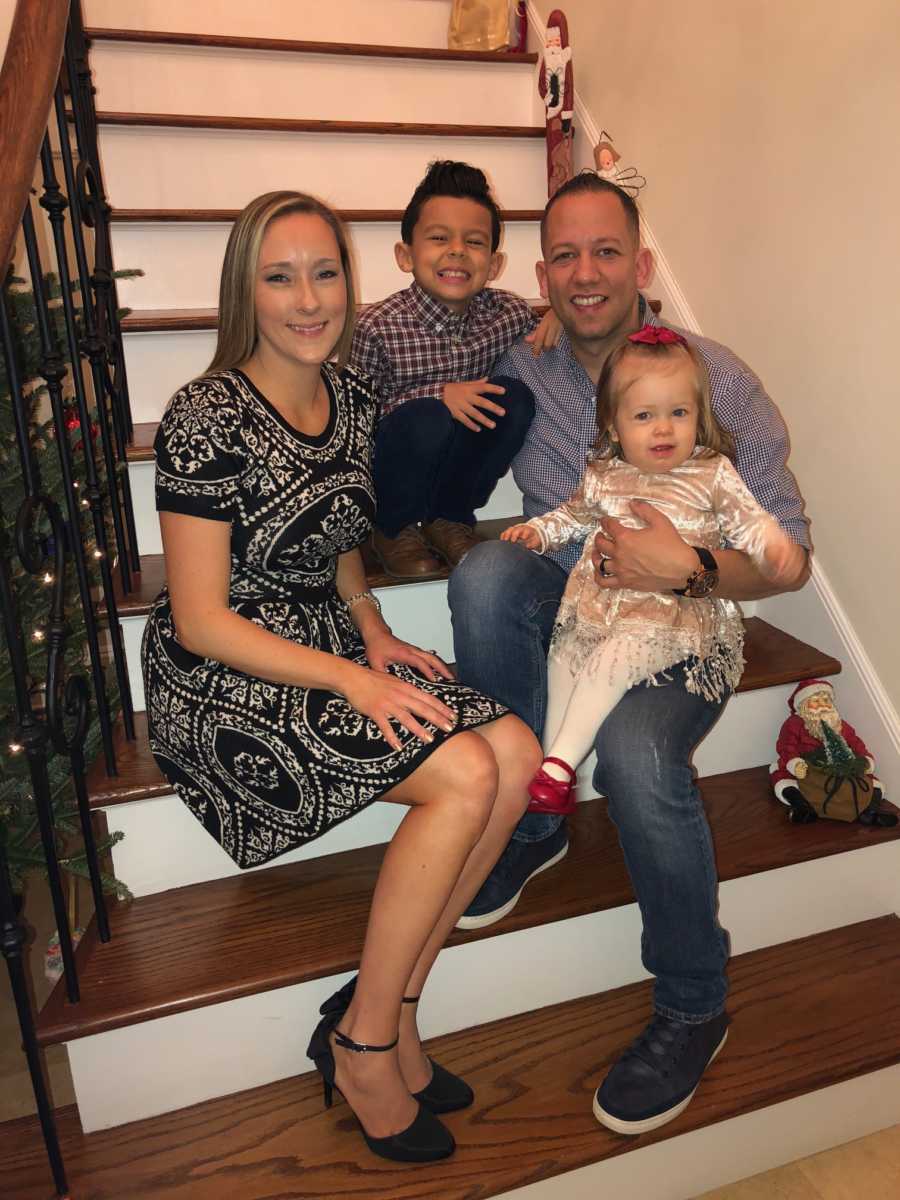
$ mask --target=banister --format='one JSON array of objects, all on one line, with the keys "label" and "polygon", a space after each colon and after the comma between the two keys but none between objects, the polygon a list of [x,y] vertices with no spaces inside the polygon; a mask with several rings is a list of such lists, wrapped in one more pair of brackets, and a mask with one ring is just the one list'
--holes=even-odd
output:
[{"label": "banister", "polygon": [[0,266],[5,274],[33,178],[59,74],[69,10],[69,0],[18,0],[0,75],[0,153],[4,182],[0,198]]}]

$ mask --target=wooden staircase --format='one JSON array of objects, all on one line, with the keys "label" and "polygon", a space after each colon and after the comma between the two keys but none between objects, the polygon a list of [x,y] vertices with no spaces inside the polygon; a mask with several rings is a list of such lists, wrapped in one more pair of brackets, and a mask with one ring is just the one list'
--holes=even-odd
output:
[{"label": "wooden staircase", "polygon": [[[838,660],[752,614],[747,619],[747,664],[740,690],[695,760],[716,846],[723,922],[733,942],[730,1041],[686,1112],[673,1125],[634,1141],[599,1128],[590,1101],[609,1063],[648,1018],[649,988],[639,957],[640,918],[613,828],[598,797],[577,808],[567,860],[531,883],[511,915],[492,927],[453,935],[434,972],[421,1019],[432,1052],[473,1082],[475,1107],[449,1119],[460,1149],[450,1162],[428,1170],[395,1168],[368,1155],[346,1107],[326,1113],[303,1051],[320,1003],[357,963],[374,880],[391,827],[381,804],[277,865],[239,874],[170,792],[146,746],[146,715],[138,713],[138,742],[118,741],[118,776],[95,764],[89,780],[92,807],[127,838],[115,851],[117,868],[138,898],[112,911],[112,942],[101,946],[92,926],[78,948],[83,1001],[71,1007],[58,987],[39,1017],[41,1043],[67,1045],[82,1116],[64,1114],[63,1139],[75,1194],[145,1200],[272,1197],[467,1198],[673,1200],[900,1120],[900,943],[897,829],[875,831],[828,822],[794,828],[771,795],[765,766],[794,681],[840,672]],[[122,30],[113,0],[88,0],[107,182],[114,212],[117,264],[146,268],[148,281],[123,281],[122,300],[136,309],[124,324],[136,427],[129,468],[138,512],[143,564],[132,594],[117,597],[137,696],[139,638],[150,603],[164,581],[152,503],[152,441],[166,395],[210,360],[217,256],[239,205],[268,186],[299,186],[334,195],[366,256],[390,253],[402,205],[430,158],[449,155],[489,164],[506,211],[510,259],[535,243],[543,186],[542,131],[534,119],[493,125],[392,120],[275,114],[229,115],[215,108],[230,86],[208,87],[211,112],[151,112],[141,64],[174,106],[189,67],[236,81],[235,63],[250,71],[298,61],[481,73],[484,113],[493,113],[491,82],[512,70],[529,89],[534,56],[454,55],[435,46],[376,45],[376,7],[365,0],[335,0],[333,41],[317,12],[322,39],[265,36],[247,5],[225,3],[222,35],[181,31],[183,4],[150,0],[162,31]],[[398,633],[448,653],[445,579],[399,585],[368,561],[369,578]],[[47,1191],[40,1156],[10,1145],[0,1145],[0,1194],[28,1200]],[[438,29],[447,0],[384,0],[384,20],[405,12],[416,29]],[[520,510],[516,489],[505,480],[481,515],[483,536],[495,536]],[[167,282],[165,240],[180,237],[171,253],[185,260],[166,305],[142,303],[141,288]],[[404,285],[388,271],[370,275],[364,302]],[[369,166],[377,152],[391,163],[382,188]],[[358,180],[335,165],[352,152],[361,156]],[[253,165],[252,179],[232,175],[240,154]],[[204,274],[208,295],[190,292],[190,277]],[[353,21],[362,42],[346,40]]]},{"label": "wooden staircase", "polygon": [[[791,1159],[867,1131],[875,1108],[890,1123],[900,1110],[900,923],[892,915],[739,956],[730,962],[732,1024],[726,1048],[679,1122],[632,1141],[598,1126],[591,1113],[592,1091],[617,1053],[643,1027],[649,1002],[649,985],[643,982],[438,1038],[430,1052],[471,1082],[478,1098],[473,1109],[446,1117],[459,1146],[453,1159],[427,1168],[394,1166],[366,1155],[347,1107],[324,1111],[318,1076],[305,1075],[85,1138],[73,1109],[61,1115],[62,1139],[75,1195],[111,1200],[219,1200],[226,1196],[400,1200],[538,1200],[542,1197],[594,1200],[599,1194],[625,1200],[695,1195],[709,1187],[712,1163],[719,1179],[740,1177],[760,1169],[759,1142],[767,1143],[766,1161]],[[45,1200],[45,1168],[36,1149],[23,1155],[20,1134],[0,1144],[0,1193],[21,1200]],[[819,1111],[806,1120],[798,1105],[812,1094]],[[727,1174],[716,1161],[717,1142],[726,1147]],[[875,1013],[860,997],[878,997]]]}]

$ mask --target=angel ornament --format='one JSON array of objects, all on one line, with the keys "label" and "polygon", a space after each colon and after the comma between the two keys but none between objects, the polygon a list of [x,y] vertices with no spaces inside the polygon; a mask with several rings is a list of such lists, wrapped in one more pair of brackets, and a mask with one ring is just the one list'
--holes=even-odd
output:
[{"label": "angel ornament", "polygon": [[594,147],[593,156],[598,176],[614,184],[634,198],[646,184],[646,179],[633,167],[619,168],[617,165],[621,157],[609,140],[602,140]]}]

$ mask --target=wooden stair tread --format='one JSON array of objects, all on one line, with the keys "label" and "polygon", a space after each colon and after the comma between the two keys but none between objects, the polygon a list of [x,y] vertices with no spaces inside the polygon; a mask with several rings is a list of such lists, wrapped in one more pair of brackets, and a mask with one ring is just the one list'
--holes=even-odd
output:
[{"label": "wooden stair tread", "polygon": [[[598,1125],[591,1112],[592,1094],[614,1059],[645,1024],[651,1007],[651,983],[643,982],[449,1034],[428,1043],[430,1053],[472,1083],[477,1097],[473,1108],[445,1117],[459,1146],[452,1159],[420,1169],[375,1160],[368,1152],[347,1109],[323,1110],[320,1079],[312,1072],[112,1130],[82,1136],[73,1112],[62,1120],[63,1148],[74,1192],[100,1200],[119,1200],[126,1177],[129,1200],[180,1200],[189,1179],[191,1200],[214,1200],[238,1186],[244,1200],[281,1196],[359,1196],[377,1200],[481,1200],[898,1064],[900,1060],[900,921],[892,914],[736,956],[729,964],[731,1028],[726,1048],[705,1076],[694,1100],[677,1120],[639,1139],[620,1137]],[[14,1165],[25,1156],[22,1133],[6,1139],[0,1154],[0,1188],[18,1200],[44,1200],[48,1174],[35,1119],[29,1121],[28,1177]],[[877,1019],[860,997],[877,997]]]},{"label": "wooden stair tread", "polygon": [[[651,1008],[651,983],[642,982],[445,1035],[428,1043],[430,1053],[472,1083],[477,1097],[473,1108],[445,1117],[459,1146],[453,1158],[423,1170],[375,1160],[366,1149],[347,1108],[323,1111],[319,1076],[309,1073],[119,1128],[83,1136],[73,1109],[61,1116],[62,1145],[74,1191],[99,1200],[119,1200],[126,1177],[129,1200],[181,1200],[188,1178],[192,1200],[211,1200],[231,1192],[239,1178],[243,1200],[280,1196],[364,1196],[370,1200],[481,1200],[898,1064],[900,1060],[900,921],[892,914],[736,956],[729,964],[731,1028],[726,1048],[705,1076],[694,1100],[677,1120],[637,1140],[618,1136],[598,1125],[591,1112],[592,1094],[620,1050],[643,1028]],[[19,1200],[42,1200],[47,1193],[47,1172],[36,1119],[20,1122],[0,1150],[0,1191]],[[861,998],[877,996],[877,1020]]]},{"label": "wooden stair tread", "polygon": [[[132,574],[132,591],[127,594],[122,593],[120,576],[117,572],[114,577],[114,587],[119,618],[130,618],[146,615],[165,582],[164,558],[162,554],[141,555],[141,570]],[[361,547],[369,588],[381,588],[403,586],[447,578],[450,572],[449,567],[424,579],[398,579],[387,574],[372,552],[368,542]],[[494,518],[478,522],[475,529],[483,540],[495,540],[505,528],[521,520],[521,516],[520,517]],[[101,603],[97,613],[104,615],[105,609]]]},{"label": "wooden stair tread", "polygon": [[[808,678],[838,674],[842,670],[839,661],[756,617],[745,618],[745,669],[737,691],[745,692]],[[107,776],[102,757],[98,757],[88,771],[87,782],[90,804],[95,808],[169,795],[173,790],[159,770],[148,746],[146,713],[135,713],[136,740],[125,740],[120,720],[114,726],[114,744],[119,775],[113,777]],[[152,600],[163,585],[162,556],[147,556],[153,559],[154,573],[148,572],[146,583],[141,575],[141,596]],[[368,581],[371,587],[402,586],[402,582],[379,573],[369,560]],[[512,517],[479,523],[479,529],[488,537],[496,537]],[[129,612],[123,604],[119,614],[124,617],[141,615],[148,609],[143,605]]]},{"label": "wooden stair tread", "polygon": [[338,43],[262,37],[89,27],[84,30],[89,41],[113,41],[137,44],[176,45],[217,49],[233,49],[346,56],[416,59],[428,61],[460,61],[491,64],[537,64],[538,54],[530,52],[449,50],[442,48],[397,46],[355,43]]},{"label": "wooden stair tread", "polygon": [[[157,208],[153,209],[113,209],[109,218],[115,223],[233,223],[242,209],[189,209]],[[335,209],[336,214],[346,223],[400,223],[404,209]],[[537,222],[541,220],[543,209],[500,210],[503,222]]]},{"label": "wooden stair tread", "polygon": [[[373,887],[385,848],[379,844],[149,895],[111,909],[112,941],[103,947],[97,940],[93,922],[78,949],[82,1001],[77,1007],[66,1004],[62,984],[56,987],[39,1018],[39,1040],[45,1045],[350,970],[358,963]],[[723,881],[900,839],[900,827],[873,831],[860,825],[825,821],[801,827],[791,824],[770,791],[767,767],[760,767],[708,777],[700,782],[714,838],[719,875]],[[615,830],[606,817],[606,802],[596,799],[579,806],[571,825],[570,847],[564,868],[534,879],[511,914],[493,926],[451,935],[453,945],[630,904],[633,896]]]},{"label": "wooden stair tread", "polygon": [[199,114],[98,111],[96,117],[99,126],[114,126],[303,133],[314,134],[411,136],[430,138],[434,137],[544,139],[546,134],[545,126],[499,125],[332,120],[317,118],[264,117]]},{"label": "wooden stair tread", "polygon": [[[591,1112],[592,1095],[613,1060],[646,1023],[651,1005],[651,983],[643,982],[448,1034],[428,1043],[429,1052],[473,1084],[477,1098],[473,1108],[444,1117],[459,1145],[454,1157],[423,1170],[377,1160],[368,1153],[347,1108],[323,1111],[319,1076],[308,1073],[118,1128],[83,1136],[73,1107],[60,1114],[61,1143],[74,1193],[100,1200],[120,1200],[126,1186],[129,1200],[182,1200],[187,1179],[192,1200],[217,1200],[238,1186],[243,1200],[262,1200],[274,1196],[359,1196],[377,1200],[481,1200],[895,1065],[900,1059],[900,921],[893,914],[736,956],[729,964],[731,1028],[726,1048],[705,1076],[694,1100],[676,1121],[638,1139],[620,1137],[598,1125]],[[14,1134],[0,1142],[0,1192],[18,1200],[45,1200],[48,1176],[37,1119],[29,1118],[8,1127]],[[877,1020],[861,998],[877,996]]]},{"label": "wooden stair tread", "polygon": [[[758,617],[745,618],[745,669],[737,692],[745,692],[813,677],[822,677],[840,673],[841,666],[838,660],[780,630]],[[120,774],[114,777],[107,776],[102,758],[97,758],[88,773],[87,782],[91,805],[96,808],[171,794],[172,790],[157,767],[148,747],[146,713],[137,713],[135,717],[137,738],[129,742],[125,738],[119,721],[114,728],[116,757]],[[123,602],[119,610],[122,617],[143,615],[164,583],[162,556],[144,556],[153,560],[151,569],[137,577],[141,602],[129,610]],[[481,522],[478,529],[487,537],[496,537],[512,518]],[[372,588],[403,584],[379,573],[370,566],[368,581]]]},{"label": "wooden stair tread", "polygon": [[[218,325],[218,310],[214,308],[184,308],[180,309],[142,309],[129,311],[119,322],[124,333],[168,332],[190,330],[215,330]],[[549,307],[545,298],[537,297],[525,299],[538,315],[543,315]],[[651,300],[648,304],[657,314],[661,308],[661,301]],[[369,307],[369,303],[359,303],[357,307],[357,314],[362,313]]]}]

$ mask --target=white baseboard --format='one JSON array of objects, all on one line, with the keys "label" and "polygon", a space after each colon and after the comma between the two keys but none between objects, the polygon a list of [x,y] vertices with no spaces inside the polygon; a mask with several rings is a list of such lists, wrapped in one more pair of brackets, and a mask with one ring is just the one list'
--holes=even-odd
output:
[{"label": "white baseboard", "polygon": [[861,643],[824,570],[815,559],[812,565],[812,582],[830,620],[838,633],[843,649],[842,661],[850,664],[858,674],[872,706],[877,713],[896,754],[900,757],[900,715],[890,699],[872,662]]}]

